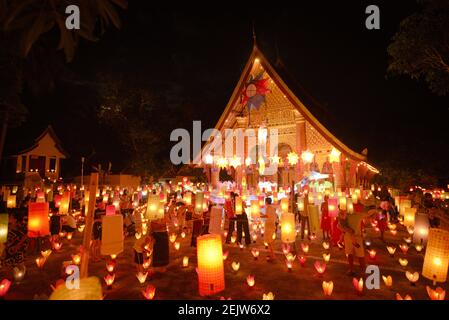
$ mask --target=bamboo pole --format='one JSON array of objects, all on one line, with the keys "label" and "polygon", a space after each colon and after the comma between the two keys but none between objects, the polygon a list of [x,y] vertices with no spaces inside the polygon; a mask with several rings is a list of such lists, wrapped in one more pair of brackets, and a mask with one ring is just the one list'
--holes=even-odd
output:
[{"label": "bamboo pole", "polygon": [[92,234],[94,215],[95,206],[96,202],[96,194],[98,186],[98,181],[99,173],[91,173],[90,177],[89,186],[89,199],[87,215],[86,215],[83,244],[83,250],[81,262],[80,278],[84,278],[88,277],[88,267],[90,251],[90,245]]}]

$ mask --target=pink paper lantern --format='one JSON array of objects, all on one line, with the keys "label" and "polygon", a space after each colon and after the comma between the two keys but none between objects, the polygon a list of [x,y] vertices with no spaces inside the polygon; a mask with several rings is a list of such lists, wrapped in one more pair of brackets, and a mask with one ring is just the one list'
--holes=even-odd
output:
[{"label": "pink paper lantern", "polygon": [[108,205],[106,208],[106,215],[108,216],[117,214],[116,213],[116,209],[114,205]]}]

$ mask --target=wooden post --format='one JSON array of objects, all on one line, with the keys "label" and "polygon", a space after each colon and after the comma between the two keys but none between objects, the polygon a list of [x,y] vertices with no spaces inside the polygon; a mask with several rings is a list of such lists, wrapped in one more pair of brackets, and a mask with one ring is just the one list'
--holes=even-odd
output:
[{"label": "wooden post", "polygon": [[99,173],[91,173],[90,177],[89,186],[89,197],[88,210],[86,215],[83,244],[83,252],[81,261],[80,278],[86,278],[88,275],[88,267],[90,251],[90,245],[92,234],[94,215],[95,206],[96,202],[96,193],[98,186],[98,181]]}]

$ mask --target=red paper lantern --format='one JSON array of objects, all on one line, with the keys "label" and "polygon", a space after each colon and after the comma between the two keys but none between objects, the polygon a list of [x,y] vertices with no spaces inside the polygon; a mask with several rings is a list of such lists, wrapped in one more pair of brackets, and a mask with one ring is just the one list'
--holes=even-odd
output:
[{"label": "red paper lantern", "polygon": [[106,208],[106,215],[108,216],[117,214],[116,213],[116,207],[113,205],[108,205]]},{"label": "red paper lantern", "polygon": [[46,202],[39,203],[30,203],[28,210],[28,237],[41,237],[45,236],[49,234],[49,222],[48,218],[49,208],[49,204]]}]

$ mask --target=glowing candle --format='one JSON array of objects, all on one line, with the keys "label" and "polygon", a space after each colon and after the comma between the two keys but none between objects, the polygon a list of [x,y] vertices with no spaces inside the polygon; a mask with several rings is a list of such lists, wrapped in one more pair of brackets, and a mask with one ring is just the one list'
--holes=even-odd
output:
[{"label": "glowing candle", "polygon": [[382,278],[385,284],[388,288],[391,288],[393,283],[393,279],[392,278],[390,275],[386,276],[382,275]]},{"label": "glowing candle", "polygon": [[415,285],[416,283],[419,279],[419,274],[418,272],[414,272],[406,271],[406,277],[412,285]]},{"label": "glowing candle", "polygon": [[140,284],[146,283],[145,282],[148,275],[148,272],[144,273],[140,272],[139,271],[136,275],[137,278]]},{"label": "glowing candle", "polygon": [[306,253],[308,253],[309,249],[309,245],[304,243],[301,243],[301,247],[303,252]]},{"label": "glowing candle", "polygon": [[148,285],[145,290],[142,290],[142,293],[144,297],[148,300],[153,300],[155,295],[156,289],[153,285]]},{"label": "glowing candle", "polygon": [[183,264],[182,264],[184,268],[188,267],[189,262],[189,258],[188,256],[184,256],[183,259]]},{"label": "glowing candle", "polygon": [[364,283],[363,278],[361,278],[358,280],[355,278],[353,278],[353,285],[355,289],[358,294],[362,294],[363,292]]},{"label": "glowing candle", "polygon": [[330,253],[323,253],[323,259],[327,264],[330,260]]},{"label": "glowing candle", "polygon": [[441,288],[442,287],[437,287],[435,290],[431,288],[428,286],[426,286],[426,289],[429,296],[431,300],[444,300],[446,291]]},{"label": "glowing candle", "polygon": [[223,260],[226,260],[229,254],[229,251],[227,251],[223,253]]},{"label": "glowing candle", "polygon": [[259,250],[257,248],[253,248],[251,251],[252,254],[255,260],[257,260],[259,256]]},{"label": "glowing candle", "polygon": [[329,242],[326,242],[326,241],[322,243],[323,248],[326,250],[327,250],[331,247],[330,246]]},{"label": "glowing candle", "polygon": [[40,268],[42,268],[44,265],[46,261],[47,260],[43,257],[39,257],[34,261],[36,261],[36,265]]},{"label": "glowing candle", "polygon": [[303,267],[305,266],[306,258],[305,256],[299,256],[298,259],[302,267]]},{"label": "glowing candle", "polygon": [[9,290],[9,289],[11,285],[11,281],[10,281],[7,279],[3,279],[0,283],[0,297],[2,297],[6,295]]},{"label": "glowing candle", "polygon": [[396,247],[391,246],[387,246],[387,249],[390,255],[393,257],[396,250]]},{"label": "glowing candle", "polygon": [[407,244],[403,244],[399,245],[399,246],[401,250],[404,254],[407,254],[409,248]]},{"label": "glowing candle", "polygon": [[113,273],[116,265],[116,262],[113,260],[110,261],[106,263],[106,268],[109,273]]},{"label": "glowing candle", "polygon": [[111,287],[115,280],[115,274],[107,274],[104,278],[104,280],[107,286],[110,287]]},{"label": "glowing candle", "polygon": [[333,289],[334,285],[332,281],[326,282],[327,281],[323,281],[322,284],[323,291],[325,296],[331,296]]},{"label": "glowing candle", "polygon": [[404,258],[399,258],[399,262],[402,267],[406,267],[408,264],[408,260]]},{"label": "glowing candle", "polygon": [[324,273],[326,269],[326,264],[324,263],[320,263],[319,261],[315,261],[314,266],[319,275],[322,276]]},{"label": "glowing candle", "polygon": [[255,283],[255,279],[254,275],[248,275],[246,279],[247,283],[249,287],[254,287]]},{"label": "glowing candle", "polygon": [[239,262],[235,262],[235,261],[231,263],[231,265],[232,269],[236,272],[238,271],[240,267],[240,263]]}]

